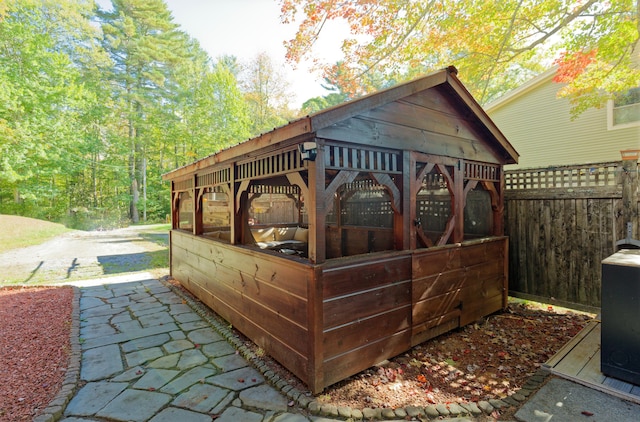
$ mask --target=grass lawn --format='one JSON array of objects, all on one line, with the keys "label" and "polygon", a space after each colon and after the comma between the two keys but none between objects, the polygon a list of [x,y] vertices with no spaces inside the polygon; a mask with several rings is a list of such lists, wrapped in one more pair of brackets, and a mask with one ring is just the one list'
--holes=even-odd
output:
[{"label": "grass lawn", "polygon": [[0,215],[0,253],[12,249],[34,245],[42,243],[60,234],[71,231],[63,225],[25,217],[8,215]]}]

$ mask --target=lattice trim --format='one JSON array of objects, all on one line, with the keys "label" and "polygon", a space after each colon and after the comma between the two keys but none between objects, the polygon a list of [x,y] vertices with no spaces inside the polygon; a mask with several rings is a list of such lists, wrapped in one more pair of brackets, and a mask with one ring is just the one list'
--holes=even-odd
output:
[{"label": "lattice trim", "polygon": [[296,148],[283,152],[259,158],[249,161],[238,163],[236,167],[236,180],[252,179],[260,177],[269,176],[295,171],[303,170],[306,166],[305,162],[301,159],[299,151]]},{"label": "lattice trim", "polygon": [[325,146],[325,152],[324,156],[325,164],[325,168],[332,169],[339,169],[393,173],[400,173],[400,152],[380,149],[363,148],[359,146],[349,146],[327,143]]},{"label": "lattice trim", "polygon": [[212,186],[224,183],[228,183],[230,180],[230,168],[225,168],[197,176],[197,187]]},{"label": "lattice trim", "polygon": [[185,179],[185,180],[174,182],[174,191],[181,191],[188,190],[192,188],[193,188],[193,179]]},{"label": "lattice trim", "polygon": [[465,172],[464,173],[464,178],[467,180],[489,181],[498,182],[500,179],[500,166],[485,163],[481,163],[466,161],[464,161]]},{"label": "lattice trim", "polygon": [[505,172],[505,181],[507,190],[567,188],[607,186],[617,186],[617,181],[618,163],[611,163],[591,164],[579,166],[562,166],[533,169],[511,170]]},{"label": "lattice trim", "polygon": [[295,185],[285,186],[258,185],[257,185],[253,185],[249,187],[248,191],[253,194],[282,194],[295,195],[300,191],[299,187]]}]

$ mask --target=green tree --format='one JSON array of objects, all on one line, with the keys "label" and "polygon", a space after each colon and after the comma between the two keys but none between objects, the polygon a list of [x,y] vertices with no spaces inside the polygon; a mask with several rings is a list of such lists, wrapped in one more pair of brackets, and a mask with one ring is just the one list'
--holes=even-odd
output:
[{"label": "green tree", "polygon": [[459,68],[465,84],[481,103],[489,102],[550,66],[556,58],[561,70],[577,55],[593,52],[593,60],[570,72],[562,72],[569,86],[563,94],[575,97],[577,111],[600,104],[614,92],[640,85],[640,69],[631,58],[638,53],[640,1],[618,0],[610,2],[569,0],[507,0],[498,2],[480,1],[434,0],[430,1],[394,0],[347,0],[337,5],[333,0],[281,0],[283,23],[299,22],[296,37],[287,43],[287,58],[294,62],[313,55],[313,46],[328,21],[342,21],[348,25],[353,36],[342,43],[345,63],[341,86],[360,85],[364,92],[373,89],[369,76],[377,72],[389,80],[401,81],[435,69],[453,64]]},{"label": "green tree", "polygon": [[139,204],[146,188],[148,156],[157,142],[150,136],[153,132],[148,118],[156,113],[156,109],[162,109],[164,102],[173,95],[171,82],[174,66],[182,59],[187,41],[186,35],[179,31],[163,0],[113,0],[113,9],[98,12],[104,37],[103,42],[104,48],[110,54],[113,64],[109,77],[112,84],[117,120],[114,135],[128,145],[129,191],[130,189],[129,216],[134,224],[140,220]]},{"label": "green tree", "polygon": [[275,67],[271,58],[267,53],[261,52],[243,70],[241,78],[241,86],[247,102],[252,123],[251,130],[252,135],[263,133],[285,124],[296,114],[287,107],[291,95],[288,90],[288,83],[283,73]]},{"label": "green tree", "polygon": [[212,65],[209,57],[201,49],[194,53],[194,59],[184,62],[179,66],[177,83],[180,92],[173,113],[179,124],[175,125],[169,141],[174,147],[167,152],[166,157],[173,157],[167,163],[174,167],[182,166],[204,156],[209,155],[246,139],[250,136],[250,123],[248,107],[232,70],[227,65],[236,63],[234,58],[228,57]]},{"label": "green tree", "polygon": [[95,28],[88,22],[92,12],[91,3],[72,1],[51,1],[9,0],[2,6],[6,8],[0,24],[0,189],[0,205],[3,211],[54,219],[60,219],[69,207],[71,199],[68,195],[71,181],[66,177],[86,165],[83,157],[76,152],[83,141],[81,126],[78,119],[90,105],[92,95],[83,83],[83,68],[98,54],[93,39]]}]

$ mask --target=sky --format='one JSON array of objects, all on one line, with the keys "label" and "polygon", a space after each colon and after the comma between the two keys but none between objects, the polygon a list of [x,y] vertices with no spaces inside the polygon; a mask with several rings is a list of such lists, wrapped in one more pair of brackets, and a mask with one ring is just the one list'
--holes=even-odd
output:
[{"label": "sky", "polygon": [[[296,30],[296,25],[285,25],[280,23],[280,8],[277,0],[164,0],[174,18],[174,22],[180,25],[181,29],[199,42],[202,48],[214,59],[222,55],[234,55],[242,62],[249,62],[261,52],[266,52],[271,58],[274,64],[281,66],[290,83],[292,96],[290,106],[298,109],[303,102],[313,97],[325,95],[329,93],[321,87],[322,76],[312,74],[307,63],[302,63],[295,69],[285,62],[285,49],[282,43],[294,37]],[[345,28],[332,28],[314,50],[317,56],[332,63],[340,59],[341,55],[340,48],[341,40],[346,34]],[[98,0],[97,3],[103,8],[110,8],[110,0]]]}]

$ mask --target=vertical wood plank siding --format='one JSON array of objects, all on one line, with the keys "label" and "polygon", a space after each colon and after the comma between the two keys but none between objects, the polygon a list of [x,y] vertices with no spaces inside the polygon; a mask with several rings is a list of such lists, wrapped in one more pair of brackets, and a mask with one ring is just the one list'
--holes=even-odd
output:
[{"label": "vertical wood plank siding", "polygon": [[[633,238],[638,239],[638,215],[639,209],[637,183],[638,172],[636,163],[632,163],[632,171],[625,171],[621,162],[583,164],[579,166],[562,166],[506,171],[505,211],[506,233],[510,239],[509,268],[510,292],[515,295],[548,298],[551,302],[582,305],[589,307],[600,307],[601,261],[616,251],[616,242],[626,237],[626,223],[631,222],[633,226]],[[628,198],[623,198],[623,186],[634,185]]]}]

